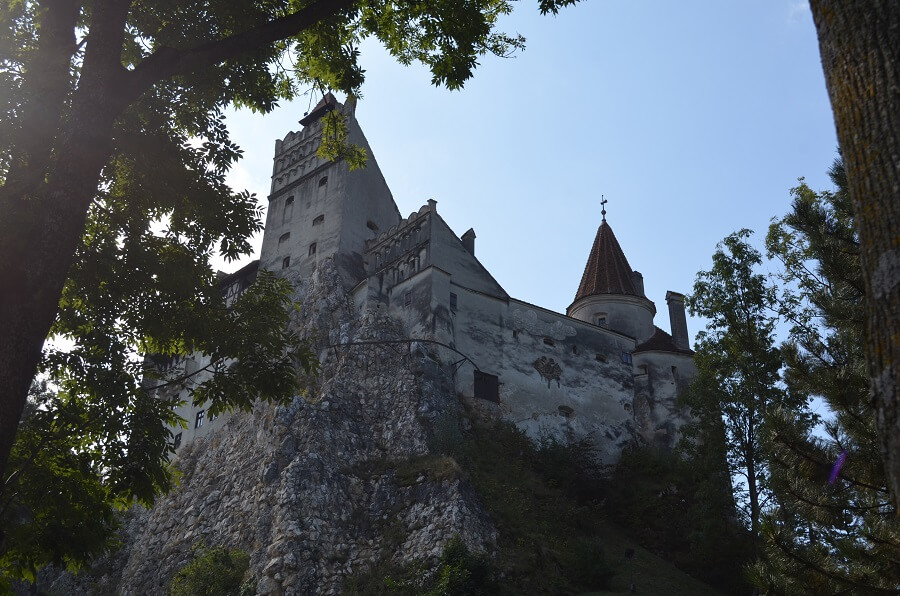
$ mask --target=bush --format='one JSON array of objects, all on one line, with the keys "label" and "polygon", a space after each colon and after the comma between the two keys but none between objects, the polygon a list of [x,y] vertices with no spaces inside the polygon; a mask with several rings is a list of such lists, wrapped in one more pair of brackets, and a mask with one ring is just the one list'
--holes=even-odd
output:
[{"label": "bush", "polygon": [[237,549],[228,550],[222,547],[207,547],[203,545],[195,545],[192,550],[193,554],[192,560],[174,576],[170,588],[170,596],[244,596],[245,592],[253,593],[252,582],[243,582],[249,567],[249,554]]},{"label": "bush", "polygon": [[427,564],[422,562],[406,566],[401,566],[383,563],[372,568],[368,573],[351,576],[345,585],[345,593],[370,596],[383,595],[449,596],[475,596],[495,593],[492,568],[484,555],[471,553],[458,536],[454,536],[446,545],[436,566],[429,570]]}]

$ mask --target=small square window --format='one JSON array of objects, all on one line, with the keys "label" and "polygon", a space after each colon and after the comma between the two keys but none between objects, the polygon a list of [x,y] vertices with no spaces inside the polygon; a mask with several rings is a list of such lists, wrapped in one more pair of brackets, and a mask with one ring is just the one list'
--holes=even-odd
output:
[{"label": "small square window", "polygon": [[474,373],[474,397],[476,398],[499,403],[499,381],[498,376],[486,373],[476,370]]},{"label": "small square window", "polygon": [[316,243],[312,243],[309,247],[308,253],[309,257],[316,254],[317,248]]},{"label": "small square window", "polygon": [[451,292],[450,295],[450,308],[453,312],[457,310],[458,303],[458,299],[457,294]]},{"label": "small square window", "polygon": [[205,413],[204,410],[201,410],[197,412],[195,420],[195,429],[203,426]]},{"label": "small square window", "polygon": [[290,265],[290,256],[284,257],[284,258],[282,262],[282,269],[287,269]]},{"label": "small square window", "polygon": [[627,352],[622,352],[621,356],[622,360],[623,363],[628,364],[632,364],[632,354]]}]

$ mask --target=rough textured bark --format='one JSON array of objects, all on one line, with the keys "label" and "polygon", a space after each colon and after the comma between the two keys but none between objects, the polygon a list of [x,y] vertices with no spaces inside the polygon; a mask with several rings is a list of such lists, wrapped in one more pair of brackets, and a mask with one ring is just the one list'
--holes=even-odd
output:
[{"label": "rough textured bark", "polygon": [[43,344],[56,315],[59,298],[83,230],[86,216],[110,152],[112,131],[117,116],[156,82],[204,68],[296,34],[351,5],[353,0],[319,0],[297,12],[245,32],[188,50],[160,49],[131,72],[120,64],[125,22],[131,0],[108,0],[96,2],[77,89],[72,93],[69,71],[75,47],[74,29],[80,3],[71,0],[48,3],[42,17],[45,24],[33,66],[25,83],[29,102],[23,109],[17,157],[0,191],[0,350],[0,493],[3,489],[7,463],[29,387],[37,369]]},{"label": "rough textured bark", "polygon": [[859,229],[866,296],[867,333],[867,358],[877,422],[887,475],[895,504],[900,512],[900,359],[900,3],[896,0],[810,0],[818,35],[824,71]]}]

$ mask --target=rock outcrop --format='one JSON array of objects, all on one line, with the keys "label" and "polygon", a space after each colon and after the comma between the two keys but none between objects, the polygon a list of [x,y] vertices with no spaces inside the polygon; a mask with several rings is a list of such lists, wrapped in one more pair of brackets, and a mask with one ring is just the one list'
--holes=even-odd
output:
[{"label": "rock outcrop", "polygon": [[102,577],[92,577],[90,582],[126,596],[165,592],[173,574],[189,560],[191,548],[197,542],[243,549],[251,555],[251,572],[257,580],[258,595],[338,594],[348,574],[364,571],[381,558],[403,563],[436,557],[455,534],[476,551],[492,550],[497,533],[474,492],[453,471],[453,465],[430,451],[436,422],[456,420],[459,406],[447,368],[425,344],[405,342],[400,324],[376,313],[353,318],[334,269],[325,264],[301,291],[302,303],[316,306],[294,322],[298,331],[309,336],[321,351],[322,368],[307,393],[286,406],[257,405],[252,412],[234,414],[222,429],[183,448],[175,463],[181,474],[180,486],[150,509],[132,512],[126,526],[126,544]]}]

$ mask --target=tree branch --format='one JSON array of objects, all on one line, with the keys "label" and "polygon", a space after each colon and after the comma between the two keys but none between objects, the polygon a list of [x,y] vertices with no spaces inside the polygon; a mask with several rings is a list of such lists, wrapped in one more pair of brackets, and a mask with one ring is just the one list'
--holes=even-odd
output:
[{"label": "tree branch", "polygon": [[130,90],[134,98],[139,96],[157,82],[178,75],[186,74],[236,57],[271,43],[293,36],[348,7],[352,6],[354,0],[318,0],[295,13],[279,18],[244,32],[186,50],[180,50],[169,47],[162,47],[144,60],[130,74]]}]

